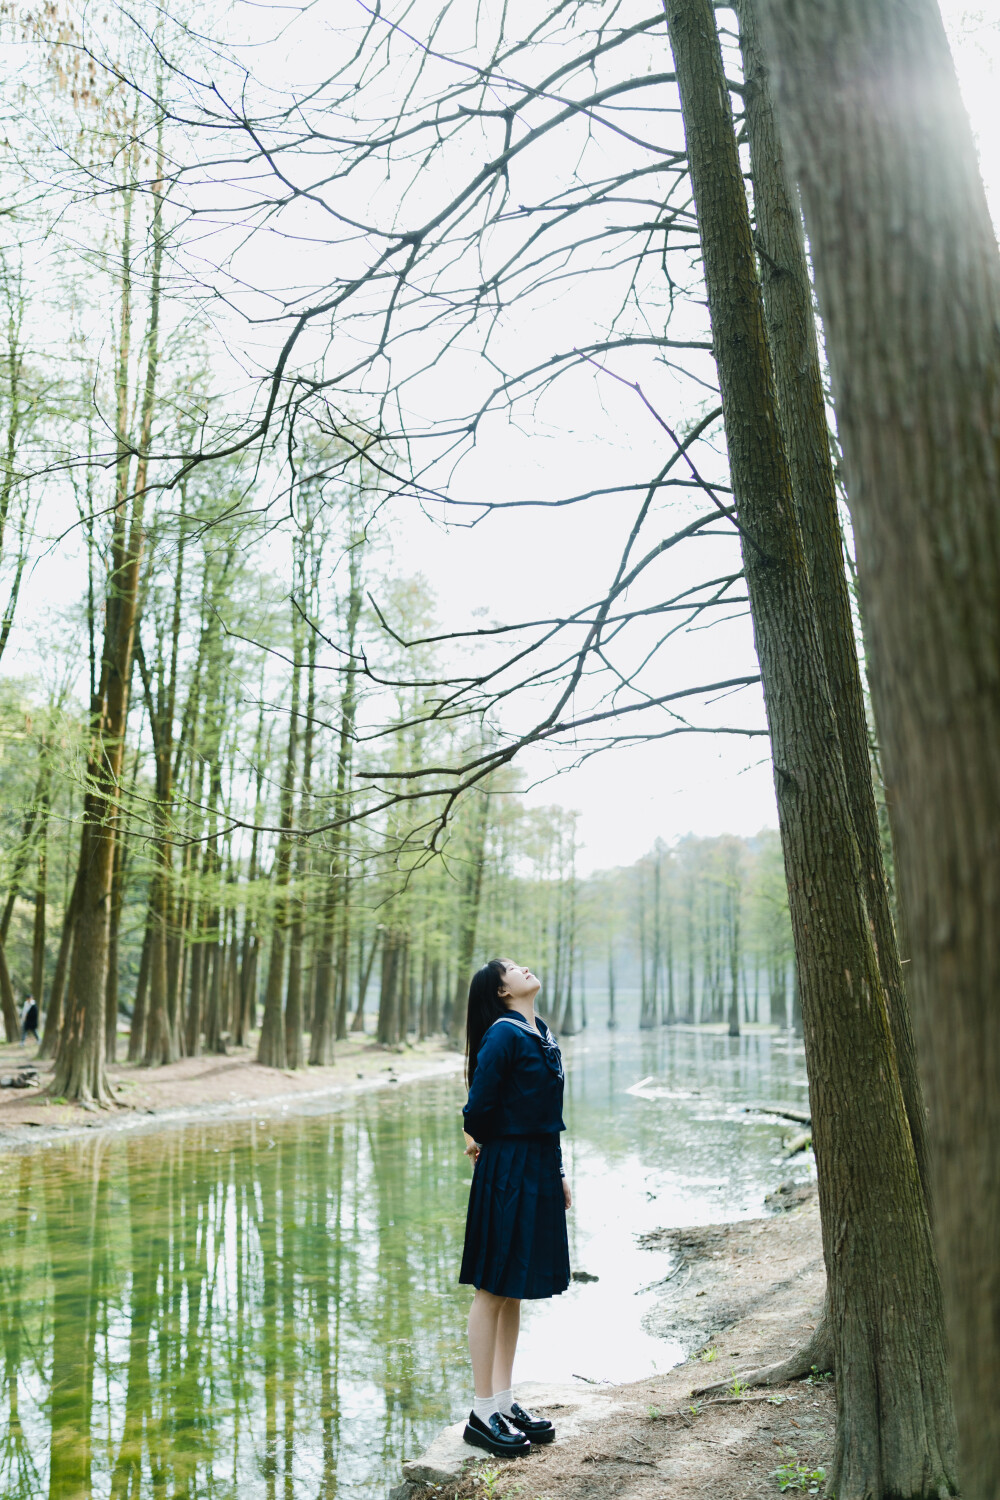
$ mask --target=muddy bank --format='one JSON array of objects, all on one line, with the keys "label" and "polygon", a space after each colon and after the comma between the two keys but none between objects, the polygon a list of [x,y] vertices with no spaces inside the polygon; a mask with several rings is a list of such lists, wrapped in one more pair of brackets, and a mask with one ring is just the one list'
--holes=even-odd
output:
[{"label": "muddy bank", "polygon": [[38,1083],[30,1088],[0,1088],[0,1151],[104,1129],[131,1129],[176,1123],[204,1117],[238,1115],[246,1110],[279,1111],[349,1096],[374,1088],[397,1086],[420,1079],[460,1073],[463,1058],[441,1038],[396,1048],[381,1047],[369,1037],[355,1035],[337,1045],[335,1060],[330,1067],[305,1067],[300,1070],[273,1069],[257,1066],[252,1048],[232,1048],[227,1056],[189,1057],[153,1070],[120,1061],[107,1069],[114,1103],[106,1108],[72,1105],[50,1098],[46,1092],[52,1077],[53,1063],[36,1060],[36,1047],[0,1046],[0,1077],[16,1076],[25,1066],[37,1069]]},{"label": "muddy bank", "polygon": [[[395,1500],[462,1500],[487,1493],[497,1497],[523,1495],[539,1500],[628,1500],[741,1500],[755,1495],[781,1496],[776,1469],[790,1465],[811,1475],[830,1464],[835,1415],[832,1381],[816,1379],[743,1394],[738,1373],[785,1357],[804,1342],[816,1324],[822,1304],[824,1279],[817,1207],[812,1198],[768,1219],[656,1232],[642,1239],[649,1249],[671,1249],[677,1261],[657,1288],[657,1303],[645,1319],[648,1330],[680,1340],[693,1351],[687,1361],[667,1373],[626,1385],[553,1389],[524,1387],[524,1394],[541,1406],[548,1397],[551,1416],[564,1430],[554,1445],[508,1463],[477,1458],[461,1441],[461,1425],[446,1430],[426,1453],[404,1467],[404,1481],[391,1492]],[[723,1379],[730,1388],[722,1394],[698,1398],[692,1392]]]}]

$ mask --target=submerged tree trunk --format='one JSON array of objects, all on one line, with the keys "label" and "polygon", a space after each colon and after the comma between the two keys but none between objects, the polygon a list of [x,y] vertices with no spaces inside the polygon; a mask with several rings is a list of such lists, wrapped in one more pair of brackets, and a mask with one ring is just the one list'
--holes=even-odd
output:
[{"label": "submerged tree trunk", "polygon": [[1000,946],[996,913],[1000,910],[1000,506],[1000,256],[939,10],[932,0],[840,0],[807,14],[783,0],[767,0],[768,39],[779,65],[782,134],[799,176],[845,458],[876,712],[910,949],[909,988],[927,1093],[935,1215],[961,1429],[963,1493],[974,1500],[1000,1495],[1000,1409],[992,1395],[1000,1363],[1000,1012]]},{"label": "submerged tree trunk", "polygon": [[867,907],[861,864],[785,452],[781,443],[774,382],[743,182],[711,0],[665,0],[677,72],[748,589],[770,732],[779,816],[800,985],[838,1393],[837,1441],[829,1488],[842,1500],[939,1495],[956,1490],[956,1472],[939,1290],[926,1207],[904,1103]]}]

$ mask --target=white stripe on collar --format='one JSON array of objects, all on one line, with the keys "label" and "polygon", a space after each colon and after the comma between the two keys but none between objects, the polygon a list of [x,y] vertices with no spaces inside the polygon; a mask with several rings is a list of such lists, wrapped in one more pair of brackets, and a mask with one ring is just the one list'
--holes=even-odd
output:
[{"label": "white stripe on collar", "polygon": [[[533,1026],[518,1013],[511,1014],[509,1013],[497,1018],[491,1025],[495,1025],[501,1022],[506,1021],[517,1026],[525,1032],[544,1041],[548,1028],[544,1032]],[[544,1020],[541,1025],[545,1026]]]}]

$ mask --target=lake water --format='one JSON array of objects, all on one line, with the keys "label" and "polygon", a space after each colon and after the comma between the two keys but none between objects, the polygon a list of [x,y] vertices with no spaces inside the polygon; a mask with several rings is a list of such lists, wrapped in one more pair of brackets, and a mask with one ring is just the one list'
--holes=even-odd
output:
[{"label": "lake water", "polygon": [[[356,1096],[334,1110],[265,1115],[134,1134],[107,1133],[0,1158],[0,1324],[4,1378],[0,1401],[0,1494],[7,1500],[90,1500],[90,1496],[153,1500],[379,1500],[398,1479],[399,1463],[470,1406],[463,1326],[471,1291],[457,1286],[469,1175],[460,1136],[461,1085],[457,1076]],[[686,1351],[640,1327],[653,1294],[641,1290],[670,1270],[669,1254],[638,1251],[634,1235],[650,1228],[759,1215],[765,1193],[790,1176],[808,1176],[809,1162],[781,1163],[781,1125],[743,1111],[744,1103],[807,1101],[801,1044],[785,1034],[754,1032],[732,1040],[718,1032],[678,1028],[642,1033],[591,1029],[566,1043],[568,1136],[563,1151],[576,1198],[569,1225],[572,1265],[599,1278],[547,1303],[527,1304],[517,1374],[521,1379],[629,1380],[672,1366]]]}]

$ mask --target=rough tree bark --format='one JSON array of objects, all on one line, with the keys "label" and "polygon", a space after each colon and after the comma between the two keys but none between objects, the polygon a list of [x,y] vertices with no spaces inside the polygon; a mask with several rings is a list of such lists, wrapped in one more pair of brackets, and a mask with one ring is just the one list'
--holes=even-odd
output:
[{"label": "rough tree bark", "polygon": [[802,1007],[837,1379],[838,1435],[828,1487],[840,1500],[940,1496],[956,1491],[956,1470],[939,1288],[927,1213],[895,1059],[895,1052],[865,897],[865,885],[780,423],[745,193],[711,0],[666,0],[665,7],[677,73],[748,589],[767,712]]},{"label": "rough tree bark", "polygon": [[872,778],[864,697],[848,592],[811,285],[797,195],[786,173],[765,55],[758,30],[757,0],[736,0],[745,83],[745,116],[754,192],[755,233],[781,424],[847,781],[847,786],[866,885],[866,896],[892,1028],[901,1083],[922,1183],[928,1189],[925,1109],[918,1075],[915,1047],[883,859],[881,832]]},{"label": "rough tree bark", "polygon": [[[106,1081],[103,1048],[117,808],[124,753],[138,607],[139,574],[145,543],[144,517],[147,470],[158,361],[158,335],[162,249],[159,185],[154,190],[151,297],[135,486],[130,495],[131,460],[129,371],[132,327],[132,254],[131,221],[139,143],[133,140],[127,154],[129,181],[124,192],[124,226],[121,246],[122,298],[116,389],[116,482],[109,572],[106,592],[104,638],[98,689],[91,702],[91,735],[78,872],[79,894],[69,993],[56,1056],[52,1092],[72,1100],[111,1102]],[[162,120],[159,129],[158,176],[163,176]]]},{"label": "rough tree bark", "polygon": [[910,948],[909,990],[928,1101],[932,1185],[961,1439],[963,1492],[973,1500],[1000,1495],[1000,1415],[994,1395],[1000,1363],[1000,1011],[1000,552],[1000,256],[940,15],[933,0],[837,0],[823,7],[768,0],[762,7],[769,53],[775,57],[783,138],[798,177],[814,261],[857,545],[860,589],[873,659],[871,678]]}]

